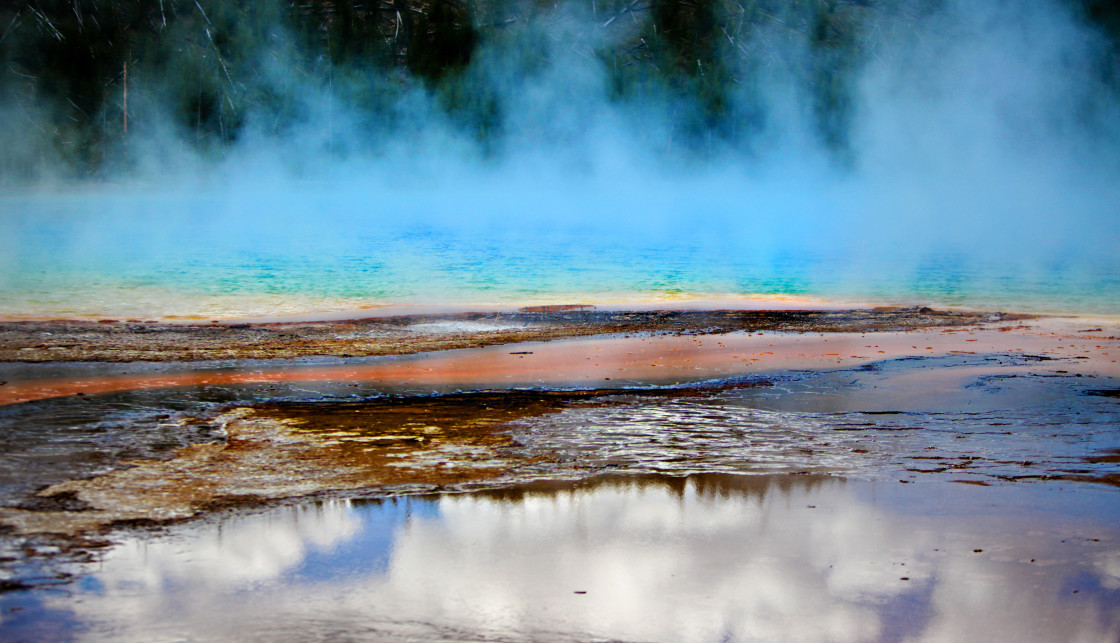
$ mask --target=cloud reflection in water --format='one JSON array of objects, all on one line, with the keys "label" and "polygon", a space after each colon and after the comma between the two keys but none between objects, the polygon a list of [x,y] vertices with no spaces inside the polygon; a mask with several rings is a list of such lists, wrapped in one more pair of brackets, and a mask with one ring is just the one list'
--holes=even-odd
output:
[{"label": "cloud reflection in water", "polygon": [[[350,637],[384,640],[581,640],[705,641],[796,640],[1019,640],[1115,640],[1120,633],[1120,531],[1115,521],[1102,525],[1056,509],[1025,513],[1028,502],[1058,507],[1061,495],[938,483],[902,485],[809,476],[710,476],[605,478],[589,482],[370,503],[329,502],[190,526],[164,537],[139,539],[112,550],[70,597],[45,597],[39,609],[65,613],[84,627],[66,633],[77,639],[305,640]],[[1116,515],[1117,493],[1089,489],[1078,500],[1096,502],[1095,516]],[[991,508],[996,492],[1002,507]]]}]

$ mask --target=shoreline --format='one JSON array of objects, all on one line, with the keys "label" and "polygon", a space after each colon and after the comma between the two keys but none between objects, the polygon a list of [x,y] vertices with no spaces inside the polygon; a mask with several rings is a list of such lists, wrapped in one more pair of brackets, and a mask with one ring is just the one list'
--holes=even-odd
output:
[{"label": "shoreline", "polygon": [[[770,406],[829,416],[855,413],[870,421],[959,413],[992,403],[996,426],[1056,389],[1110,411],[1120,389],[1120,324],[1086,324],[1084,319],[935,311],[925,308],[830,311],[700,311],[610,312],[561,307],[531,312],[408,317],[344,322],[229,327],[108,324],[36,323],[22,327],[24,341],[78,343],[70,348],[33,347],[44,360],[0,363],[0,407],[27,439],[36,439],[37,414],[82,407],[114,409],[118,399],[142,407],[171,408],[206,392],[248,388],[249,396],[216,402],[216,416],[153,416],[150,432],[129,439],[162,444],[181,440],[185,446],[152,448],[129,458],[105,455],[102,447],[90,447],[88,462],[72,470],[21,471],[18,496],[0,506],[0,526],[13,538],[45,539],[77,553],[124,527],[149,527],[324,497],[373,497],[505,487],[531,480],[582,478],[613,470],[628,451],[595,453],[592,444],[568,446],[568,431],[538,437],[523,428],[586,409],[659,407],[692,396],[705,405],[724,396],[773,396]],[[781,469],[741,470],[746,475],[924,476],[920,480],[997,486],[1018,481],[1063,480],[1070,484],[1120,486],[1115,440],[1097,431],[1082,455],[1046,451],[1028,458],[1008,453],[984,454],[991,470],[981,471],[968,429],[929,432],[940,452],[935,460],[927,445],[912,445],[869,470],[850,458],[863,454],[884,435],[915,430],[908,425],[865,428],[830,428],[827,443],[807,435],[799,448],[807,453],[835,451],[820,461],[796,451]],[[74,355],[126,357],[154,337],[171,347],[162,361],[79,361]],[[695,446],[693,470],[726,470],[720,443]],[[284,358],[260,347],[257,337],[293,333],[292,345],[310,349]],[[818,380],[819,388],[802,395],[786,382],[800,379]],[[1045,413],[1064,413],[1087,402],[1064,399]],[[0,324],[0,346],[12,347],[11,324]],[[231,336],[245,342],[231,355],[203,351],[229,350]],[[293,391],[320,391],[315,397],[292,398]],[[354,333],[346,342],[330,343],[331,335]],[[209,355],[217,361],[189,361],[194,355]],[[365,346],[367,356],[342,356]]]},{"label": "shoreline", "polygon": [[377,303],[347,302],[337,306],[318,307],[315,303],[303,302],[294,306],[274,304],[268,312],[252,312],[248,309],[206,313],[204,305],[196,311],[170,314],[130,312],[108,309],[98,312],[53,311],[0,312],[0,324],[47,323],[110,323],[151,324],[172,326],[253,324],[260,325],[365,321],[382,318],[451,316],[478,313],[504,315],[544,309],[582,309],[605,313],[646,312],[764,311],[825,311],[931,309],[952,313],[969,313],[986,310],[1037,317],[1081,318],[1120,322],[1120,312],[1086,312],[1083,307],[1050,307],[1027,301],[997,305],[985,300],[943,301],[909,297],[870,298],[858,296],[825,295],[712,293],[706,294],[648,294],[644,296],[588,296],[557,293],[553,296],[516,300],[425,300]]},{"label": "shoreline", "polygon": [[[857,333],[892,334],[934,329],[945,331],[1026,322],[1031,317],[996,313],[934,311],[926,308],[825,311],[598,311],[579,306],[553,306],[508,313],[475,313],[377,318],[356,321],[283,324],[183,325],[50,322],[0,325],[0,377],[0,406],[48,398],[178,386],[214,386],[277,382],[322,381],[377,382],[394,389],[402,386],[454,388],[599,387],[619,388],[689,382],[733,376],[750,370],[827,367],[888,356],[884,350],[858,355],[841,345],[798,347],[802,335],[814,333],[842,338]],[[77,364],[123,364],[114,374],[81,374]],[[726,342],[709,342],[705,349],[703,337],[722,336]],[[169,367],[153,373],[143,366],[159,364]],[[778,344],[756,340],[768,332]],[[905,341],[890,352],[897,357]]]},{"label": "shoreline", "polygon": [[74,319],[0,322],[0,362],[48,363],[53,362],[186,362],[229,359],[279,359],[313,356],[355,357],[406,354],[583,336],[650,332],[714,334],[741,331],[830,332],[844,330],[859,332],[973,325],[994,322],[1032,319],[1038,316],[978,311],[938,311],[925,307],[732,309],[627,308],[610,310],[576,304],[526,307],[512,311],[430,312],[371,316],[355,319],[320,319],[301,321],[214,322],[86,321]]},{"label": "shoreline", "polygon": [[846,310],[882,307],[892,308],[921,307],[916,303],[901,303],[879,304],[863,301],[794,295],[744,295],[740,294],[672,295],[641,297],[567,297],[561,296],[517,301],[425,301],[367,304],[301,310],[279,313],[232,312],[210,315],[201,313],[165,315],[119,314],[108,311],[100,314],[36,312],[24,313],[0,313],[0,323],[135,323],[177,325],[212,324],[266,324],[344,322],[381,318],[453,315],[474,313],[507,314],[545,309],[593,309],[600,312],[698,311],[723,310],[748,311],[789,310]]},{"label": "shoreline", "polygon": [[210,387],[333,382],[389,393],[424,393],[490,389],[614,389],[687,384],[787,370],[825,370],[856,367],[883,360],[953,355],[1028,355],[1037,360],[1076,359],[1066,370],[1081,375],[1120,377],[1120,323],[1091,326],[1076,318],[1049,318],[999,313],[936,311],[926,308],[825,311],[595,311],[573,305],[526,312],[394,317],[344,322],[170,326],[155,324],[24,323],[0,325],[0,407],[43,399],[176,387]]}]

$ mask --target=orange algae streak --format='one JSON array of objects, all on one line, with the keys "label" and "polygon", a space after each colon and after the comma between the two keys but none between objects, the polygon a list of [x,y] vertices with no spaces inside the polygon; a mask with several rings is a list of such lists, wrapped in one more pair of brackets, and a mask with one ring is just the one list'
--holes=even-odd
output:
[{"label": "orange algae streak", "polygon": [[0,405],[78,394],[92,395],[138,389],[313,381],[362,382],[395,386],[419,385],[502,388],[527,387],[621,387],[650,384],[671,384],[793,369],[847,368],[872,361],[918,355],[925,357],[955,353],[967,348],[970,353],[1035,354],[1056,357],[1089,357],[1061,366],[1063,370],[1120,377],[1120,369],[1108,356],[1108,351],[1120,351],[1120,341],[1095,335],[1090,342],[1071,343],[1069,335],[1054,329],[1018,328],[1006,333],[1002,327],[977,330],[971,339],[937,331],[875,332],[873,342],[867,333],[832,333],[827,335],[731,333],[704,344],[695,336],[663,336],[620,338],[586,338],[451,351],[388,361],[315,367],[282,366],[266,370],[210,371],[17,381],[0,386]]}]

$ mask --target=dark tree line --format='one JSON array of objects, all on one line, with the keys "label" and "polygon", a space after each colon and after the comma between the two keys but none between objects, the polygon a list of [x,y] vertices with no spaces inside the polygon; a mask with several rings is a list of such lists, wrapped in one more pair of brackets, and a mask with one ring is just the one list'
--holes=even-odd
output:
[{"label": "dark tree line", "polygon": [[[680,139],[700,145],[709,138],[746,142],[767,117],[761,103],[752,109],[751,91],[775,55],[772,42],[758,35],[779,33],[799,46],[804,56],[788,69],[806,89],[820,140],[843,156],[852,117],[852,79],[867,52],[870,35],[891,12],[915,15],[939,4],[939,0],[270,0],[237,4],[220,0],[24,0],[0,7],[0,132],[8,149],[0,151],[0,175],[34,175],[38,158],[58,159],[76,175],[97,175],[127,156],[127,141],[167,126],[195,150],[216,154],[243,135],[251,121],[258,129],[280,134],[306,117],[307,88],[313,88],[366,116],[368,129],[391,128],[400,115],[394,100],[405,92],[425,87],[454,121],[483,140],[501,136],[504,118],[501,96],[471,65],[484,46],[499,47],[526,76],[547,63],[538,46],[559,21],[562,9],[574,9],[586,18],[586,27],[604,32],[603,45],[591,53],[607,71],[609,100],[638,102],[671,97],[689,107],[679,121]],[[1117,38],[1120,34],[1120,9],[1108,0],[1071,0],[1085,18]],[[1117,73],[1114,65],[1100,71],[1106,81]]]}]

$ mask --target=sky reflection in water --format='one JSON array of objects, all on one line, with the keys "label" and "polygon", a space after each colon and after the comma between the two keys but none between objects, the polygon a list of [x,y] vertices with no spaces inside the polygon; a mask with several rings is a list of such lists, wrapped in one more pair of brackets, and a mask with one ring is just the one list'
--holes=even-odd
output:
[{"label": "sky reflection in water", "polygon": [[351,636],[387,640],[641,640],[646,641],[861,640],[1115,640],[1120,633],[1120,529],[1120,497],[1112,490],[1087,487],[1057,493],[931,482],[906,485],[829,478],[707,475],[684,478],[601,478],[592,482],[370,503],[337,502],[285,508],[193,526],[163,538],[138,537],[110,551],[84,581],[58,592],[0,598],[5,628],[14,636],[97,640],[309,640]]}]

